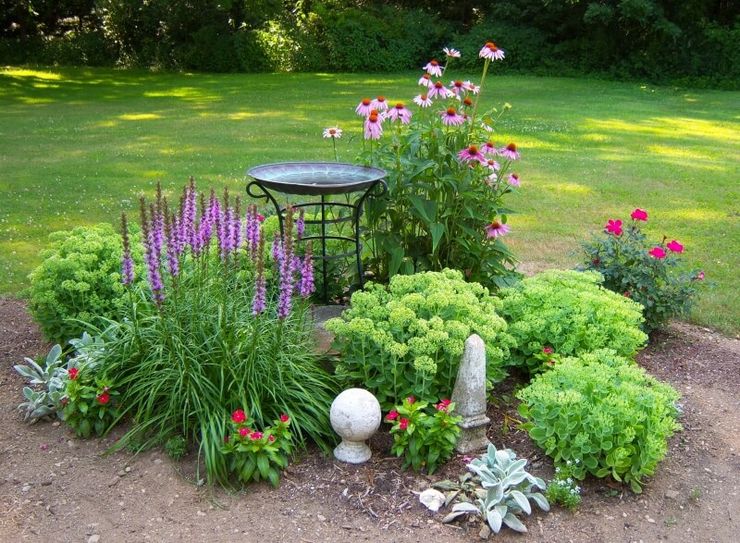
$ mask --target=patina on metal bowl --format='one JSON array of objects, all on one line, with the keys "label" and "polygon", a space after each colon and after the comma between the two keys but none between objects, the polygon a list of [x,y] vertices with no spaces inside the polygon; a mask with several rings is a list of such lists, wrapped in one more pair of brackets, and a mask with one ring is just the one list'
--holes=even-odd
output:
[{"label": "patina on metal bowl", "polygon": [[342,194],[364,190],[370,187],[385,177],[387,173],[382,169],[346,163],[326,162],[285,162],[257,166],[248,170],[247,174],[256,180],[265,188],[287,194],[308,195]]}]

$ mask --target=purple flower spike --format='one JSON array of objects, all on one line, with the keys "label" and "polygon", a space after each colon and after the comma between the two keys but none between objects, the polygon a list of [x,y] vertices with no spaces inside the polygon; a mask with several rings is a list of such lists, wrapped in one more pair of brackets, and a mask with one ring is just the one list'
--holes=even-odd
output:
[{"label": "purple flower spike", "polygon": [[282,248],[282,241],[278,232],[277,231],[274,235],[272,246],[272,257],[274,262],[279,270],[281,266]]},{"label": "purple flower spike", "polygon": [[248,207],[246,217],[246,242],[252,259],[255,260],[258,247],[261,241],[261,232],[256,205],[253,204]]},{"label": "purple flower spike", "polygon": [[257,258],[257,277],[255,283],[255,292],[252,307],[252,311],[254,315],[262,314],[266,307],[266,284],[264,272],[264,238],[261,238],[256,256]]},{"label": "purple flower spike", "polygon": [[303,208],[302,210],[301,208],[298,218],[296,222],[296,231],[297,239],[300,240],[303,238],[305,229],[304,214]]},{"label": "purple flower spike", "polygon": [[308,298],[315,290],[313,270],[312,247],[310,240],[307,245],[301,268],[301,276],[299,286],[299,293],[301,297]]},{"label": "purple flower spike", "polygon": [[134,280],[134,266],[131,254],[130,241],[127,224],[127,218],[125,213],[122,213],[121,219],[122,227],[123,248],[122,263],[122,284],[126,286],[131,285]]},{"label": "purple flower spike", "polygon": [[197,236],[195,228],[196,210],[197,194],[195,184],[193,177],[190,177],[186,192],[183,213],[183,230],[187,242],[195,252],[197,245]]},{"label": "purple flower spike", "polygon": [[280,279],[278,305],[277,314],[279,319],[286,319],[292,310],[292,297],[294,285],[294,262],[292,233],[293,227],[293,210],[289,205],[286,212],[284,231],[281,247],[282,251],[277,260],[279,263],[279,275]]},{"label": "purple flower spike", "polygon": [[[152,216],[151,224],[147,216],[145,199],[142,197],[140,201],[141,207],[142,242],[144,246],[145,252],[149,284],[152,291],[155,303],[160,307],[164,300],[163,285],[160,271],[159,254],[156,250],[155,235],[152,227],[154,224],[154,217]],[[151,212],[154,215],[154,208],[152,205]]]},{"label": "purple flower spike", "polygon": [[232,235],[232,250],[238,250],[242,243],[241,221],[240,212],[240,200],[241,199],[237,198],[234,212],[233,216],[232,229],[231,233]]},{"label": "purple flower spike", "polygon": [[165,232],[167,240],[167,246],[166,250],[168,269],[172,277],[176,279],[179,274],[179,256],[177,250],[177,230],[173,226],[175,223],[175,216],[169,214],[169,209],[165,206]]}]

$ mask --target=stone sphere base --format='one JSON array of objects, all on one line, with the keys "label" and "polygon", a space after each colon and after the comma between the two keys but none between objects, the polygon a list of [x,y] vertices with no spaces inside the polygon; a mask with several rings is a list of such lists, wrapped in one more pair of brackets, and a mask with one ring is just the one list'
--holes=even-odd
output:
[{"label": "stone sphere base", "polygon": [[343,440],[334,450],[334,457],[343,462],[355,464],[363,463],[369,460],[371,456],[371,450],[368,445],[363,442],[349,441]]}]

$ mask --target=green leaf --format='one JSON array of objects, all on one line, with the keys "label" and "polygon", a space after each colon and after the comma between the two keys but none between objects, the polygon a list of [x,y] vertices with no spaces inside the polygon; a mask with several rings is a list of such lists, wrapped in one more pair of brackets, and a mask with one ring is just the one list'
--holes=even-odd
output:
[{"label": "green leaf", "polygon": [[432,237],[432,252],[435,253],[440,240],[445,232],[445,226],[439,223],[434,223],[430,226],[430,230]]},{"label": "green leaf", "polygon": [[268,459],[266,455],[259,454],[257,457],[257,465],[260,475],[266,480],[269,476],[270,467]]}]

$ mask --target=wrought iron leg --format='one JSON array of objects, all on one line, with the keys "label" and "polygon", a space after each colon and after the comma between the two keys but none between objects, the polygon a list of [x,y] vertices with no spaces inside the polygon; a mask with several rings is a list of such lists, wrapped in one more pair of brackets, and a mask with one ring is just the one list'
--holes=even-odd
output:
[{"label": "wrought iron leg", "polygon": [[324,302],[327,305],[329,300],[328,293],[328,282],[326,240],[326,218],[325,211],[326,206],[325,197],[322,193],[321,198],[321,235],[322,257],[323,292]]}]

